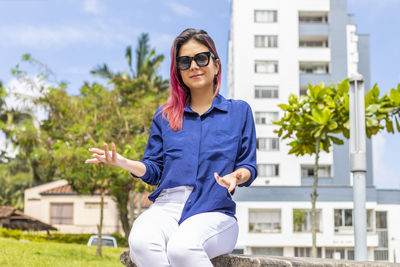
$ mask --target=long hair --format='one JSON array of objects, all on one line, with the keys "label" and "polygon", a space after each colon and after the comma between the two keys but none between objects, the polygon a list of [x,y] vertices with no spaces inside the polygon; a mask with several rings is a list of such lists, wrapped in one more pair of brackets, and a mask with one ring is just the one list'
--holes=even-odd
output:
[{"label": "long hair", "polygon": [[[190,100],[190,89],[184,84],[176,64],[176,59],[183,44],[192,39],[206,46],[214,55],[213,59],[214,61],[219,58],[215,45],[213,41],[206,31],[202,30],[198,30],[191,28],[186,29],[176,37],[172,45],[171,50],[170,82],[169,85],[170,94],[168,100],[163,105],[162,114],[163,118],[167,119],[171,128],[175,131],[182,129],[184,110],[186,105]],[[221,64],[219,60],[219,70],[217,74],[214,78],[214,97],[219,93],[221,82]]]}]

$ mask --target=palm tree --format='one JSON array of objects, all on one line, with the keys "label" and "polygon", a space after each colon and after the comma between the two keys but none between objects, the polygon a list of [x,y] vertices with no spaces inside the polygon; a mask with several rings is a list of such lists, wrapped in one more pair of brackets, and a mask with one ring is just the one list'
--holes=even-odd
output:
[{"label": "palm tree", "polygon": [[116,83],[120,80],[132,80],[140,77],[145,78],[151,83],[152,87],[159,88],[157,89],[161,92],[165,91],[168,87],[169,80],[163,80],[161,76],[157,73],[164,58],[164,54],[156,55],[155,48],[150,51],[149,40],[149,35],[146,33],[142,33],[138,39],[138,45],[136,49],[136,56],[135,60],[136,62],[136,66],[133,70],[132,49],[131,45],[126,47],[125,56],[129,67],[130,75],[125,71],[113,73],[109,68],[107,64],[98,65],[90,71],[91,74],[96,75],[111,80]]}]

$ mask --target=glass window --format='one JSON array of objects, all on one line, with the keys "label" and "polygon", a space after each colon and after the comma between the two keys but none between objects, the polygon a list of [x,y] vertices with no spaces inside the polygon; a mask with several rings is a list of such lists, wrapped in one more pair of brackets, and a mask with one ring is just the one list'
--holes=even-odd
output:
[{"label": "glass window", "polygon": [[[293,231],[296,232],[311,232],[311,210],[299,209],[294,209],[293,212],[293,227],[294,227]],[[321,232],[320,228],[321,222],[320,210],[317,210],[316,215],[316,230],[317,232]]]},{"label": "glass window", "polygon": [[[302,177],[313,177],[314,175],[314,166],[310,165],[302,165],[301,168],[301,173]],[[321,178],[326,178],[331,177],[331,166],[319,166],[318,171],[318,177]]]},{"label": "glass window", "polygon": [[325,258],[340,259],[346,259],[345,251],[348,249],[344,248],[326,248],[325,251]]},{"label": "glass window", "polygon": [[260,124],[271,125],[272,123],[272,121],[278,121],[279,119],[279,112],[255,112],[255,120],[256,124]]},{"label": "glass window", "polygon": [[300,62],[299,67],[299,72],[302,74],[329,74],[329,62]]},{"label": "glass window", "polygon": [[275,177],[279,176],[279,164],[257,164],[257,168],[258,174],[260,177]]},{"label": "glass window", "polygon": [[258,73],[278,73],[278,62],[276,61],[255,61],[255,72]]},{"label": "glass window", "polygon": [[376,228],[379,229],[387,229],[387,212],[385,211],[376,211]]},{"label": "glass window", "polygon": [[279,247],[251,247],[252,255],[261,255],[278,256],[283,256],[283,248]]},{"label": "glass window", "polygon": [[279,138],[257,138],[257,149],[259,149],[261,151],[279,151]]},{"label": "glass window", "polygon": [[[335,232],[338,232],[346,230],[345,229],[349,230],[351,229],[352,230],[353,223],[353,219],[352,214],[353,213],[352,209],[335,209],[334,211],[335,223]],[[367,231],[372,232],[370,231],[374,231],[373,222],[374,212],[372,209],[368,209],[367,212]]]},{"label": "glass window", "polygon": [[249,209],[249,232],[256,233],[262,233],[281,232],[281,213],[279,209],[274,210],[262,209]]},{"label": "glass window", "polygon": [[278,86],[255,86],[255,98],[271,99],[275,99],[279,97],[278,92],[279,91]]},{"label": "glass window", "polygon": [[50,224],[65,224],[69,225],[73,224],[73,204],[71,203],[51,203],[50,206]]},{"label": "glass window", "polygon": [[388,251],[386,248],[385,250],[381,249],[375,249],[374,252],[374,260],[379,261],[388,261],[389,257],[388,256]]},{"label": "glass window", "polygon": [[[295,257],[311,257],[312,255],[312,248],[310,247],[295,247]],[[322,257],[321,248],[317,247],[317,257],[320,258]]]},{"label": "glass window", "polygon": [[299,22],[302,23],[328,23],[328,12],[324,11],[319,11],[321,12],[315,11],[303,11],[299,12]]},{"label": "glass window", "polygon": [[258,48],[274,48],[278,47],[278,36],[274,35],[255,35],[255,47]]},{"label": "glass window", "polygon": [[275,10],[255,10],[254,13],[254,21],[260,23],[268,23],[277,22],[277,11]]}]

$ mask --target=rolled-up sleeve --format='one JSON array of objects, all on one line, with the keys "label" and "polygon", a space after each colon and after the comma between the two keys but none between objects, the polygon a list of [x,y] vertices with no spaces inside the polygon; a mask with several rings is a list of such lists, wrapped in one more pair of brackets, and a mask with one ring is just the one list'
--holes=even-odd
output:
[{"label": "rolled-up sleeve", "polygon": [[244,108],[243,109],[245,115],[243,116],[242,121],[243,128],[242,129],[241,143],[241,147],[235,162],[235,170],[241,168],[245,168],[249,170],[251,174],[250,178],[244,183],[238,185],[239,187],[248,186],[256,179],[257,175],[256,150],[256,133],[254,121],[252,112],[251,108],[248,103],[243,101]]},{"label": "rolled-up sleeve", "polygon": [[162,107],[159,107],[155,113],[153,117],[151,128],[148,140],[144,154],[142,160],[140,160],[146,167],[146,173],[141,177],[136,176],[132,172],[131,175],[135,178],[139,178],[148,184],[153,185],[157,185],[160,181],[163,169],[163,144],[162,135],[161,120],[162,120],[160,111]]}]

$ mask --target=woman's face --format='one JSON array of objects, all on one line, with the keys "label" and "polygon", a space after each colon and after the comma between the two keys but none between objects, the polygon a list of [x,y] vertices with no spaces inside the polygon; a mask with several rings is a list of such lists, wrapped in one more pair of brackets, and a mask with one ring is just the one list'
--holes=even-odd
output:
[{"label": "woman's face", "polygon": [[[217,58],[215,63],[210,55],[210,60],[208,65],[203,67],[199,67],[194,59],[191,62],[190,68],[186,70],[178,70],[180,74],[185,85],[191,89],[189,90],[211,90],[212,93],[214,84],[213,85],[214,76],[218,73],[219,67],[218,60]],[[193,39],[191,39],[182,45],[179,51],[178,56],[186,56],[193,57],[197,54],[203,52],[208,52],[209,50],[206,46],[200,43]]]}]

